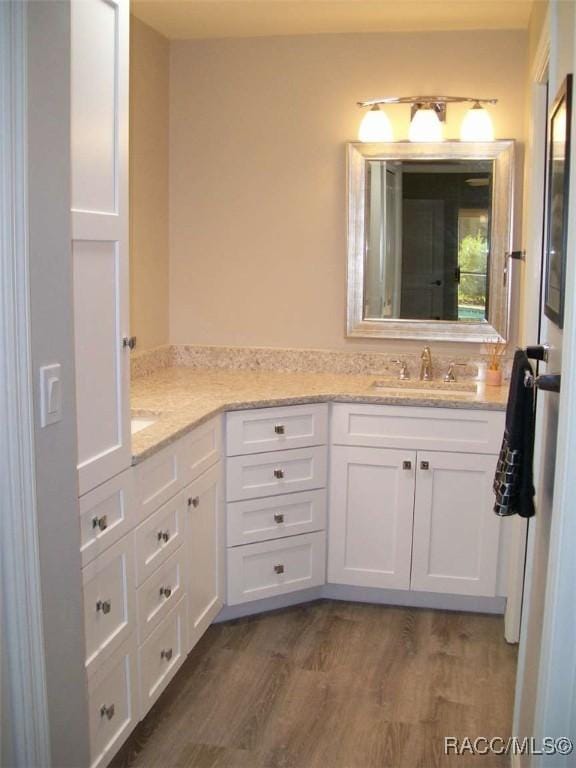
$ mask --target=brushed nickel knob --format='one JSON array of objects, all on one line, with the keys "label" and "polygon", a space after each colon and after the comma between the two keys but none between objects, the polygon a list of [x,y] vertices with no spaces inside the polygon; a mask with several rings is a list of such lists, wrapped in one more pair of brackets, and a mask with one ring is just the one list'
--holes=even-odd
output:
[{"label": "brushed nickel knob", "polygon": [[280,479],[284,478],[284,471],[281,469],[275,469],[274,472],[274,477],[278,479]]},{"label": "brushed nickel knob", "polygon": [[107,515],[104,515],[100,517],[94,517],[92,521],[92,528],[94,529],[98,528],[101,532],[102,531],[106,530],[108,526]]},{"label": "brushed nickel knob", "polygon": [[101,611],[104,615],[110,613],[111,609],[111,601],[112,600],[108,599],[103,601],[99,599],[96,603],[96,611],[99,612]]},{"label": "brushed nickel knob", "polygon": [[285,426],[282,424],[278,424],[274,426],[274,430],[276,434],[281,435],[285,434]]},{"label": "brushed nickel knob", "polygon": [[109,705],[104,705],[100,708],[100,712],[101,718],[106,717],[109,721],[114,717],[115,711],[115,704]]},{"label": "brushed nickel knob", "polygon": [[421,470],[429,470],[430,466],[429,462],[427,461],[422,461],[421,460],[420,465]]},{"label": "brushed nickel knob", "polygon": [[411,470],[412,468],[412,462],[410,461],[403,461],[402,464],[402,468],[405,470]]},{"label": "brushed nickel knob", "polygon": [[275,513],[274,516],[274,521],[278,524],[280,524],[284,522],[284,514],[279,513]]},{"label": "brushed nickel knob", "polygon": [[192,498],[191,498],[190,502],[193,507],[196,508],[198,507],[200,503],[200,499],[199,496],[197,496]]},{"label": "brushed nickel knob", "polygon": [[283,574],[285,569],[283,564],[278,564],[274,566],[274,570],[276,574]]},{"label": "brushed nickel knob", "polygon": [[171,587],[167,586],[169,587],[160,587],[160,591],[159,589],[160,596],[162,596],[166,598],[169,598],[172,592],[172,591]]},{"label": "brushed nickel knob", "polygon": [[157,535],[158,541],[163,541],[166,543],[169,541],[170,537],[170,532],[168,531],[159,531]]},{"label": "brushed nickel knob", "polygon": [[164,659],[168,661],[172,658],[173,652],[172,648],[170,648],[166,650],[162,649],[160,655],[161,659]]}]

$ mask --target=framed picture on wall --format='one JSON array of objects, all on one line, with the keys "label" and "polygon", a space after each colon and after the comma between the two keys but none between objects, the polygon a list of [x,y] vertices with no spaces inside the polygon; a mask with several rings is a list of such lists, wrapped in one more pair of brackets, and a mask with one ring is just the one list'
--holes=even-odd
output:
[{"label": "framed picture on wall", "polygon": [[567,237],[570,146],[570,134],[572,99],[572,75],[568,74],[565,79],[557,95],[550,112],[548,170],[547,229],[546,238],[546,273],[544,303],[544,312],[559,328],[563,328]]}]

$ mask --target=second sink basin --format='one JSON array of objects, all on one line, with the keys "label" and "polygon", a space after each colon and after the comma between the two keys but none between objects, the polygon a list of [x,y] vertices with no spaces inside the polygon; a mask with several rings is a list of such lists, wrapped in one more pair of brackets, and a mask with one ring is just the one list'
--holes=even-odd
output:
[{"label": "second sink basin", "polygon": [[417,380],[382,379],[376,380],[371,384],[371,389],[379,391],[393,391],[408,394],[450,394],[467,395],[471,396],[476,394],[477,390],[476,384],[471,382],[446,382],[439,380],[427,381]]}]

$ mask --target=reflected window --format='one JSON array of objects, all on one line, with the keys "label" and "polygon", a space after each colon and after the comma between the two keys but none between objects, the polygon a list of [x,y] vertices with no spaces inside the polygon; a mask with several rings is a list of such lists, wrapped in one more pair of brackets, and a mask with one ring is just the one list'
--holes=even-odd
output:
[{"label": "reflected window", "polygon": [[458,265],[457,269],[458,289],[458,320],[481,322],[487,318],[489,231],[489,217],[487,209],[460,209],[458,213]]}]

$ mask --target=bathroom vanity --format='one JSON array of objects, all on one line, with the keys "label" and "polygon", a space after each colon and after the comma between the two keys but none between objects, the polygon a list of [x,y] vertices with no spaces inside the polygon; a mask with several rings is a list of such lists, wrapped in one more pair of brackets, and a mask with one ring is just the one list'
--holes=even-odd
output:
[{"label": "bathroom vanity", "polygon": [[491,483],[503,429],[503,393],[374,390],[368,377],[191,370],[180,367],[134,381],[134,413],[147,424],[133,435],[134,465],[82,497],[81,520],[86,639],[93,765],[105,765],[169,683],[211,622],[323,597],[406,605],[503,612],[506,592],[506,549],[501,520],[492,513]]}]

